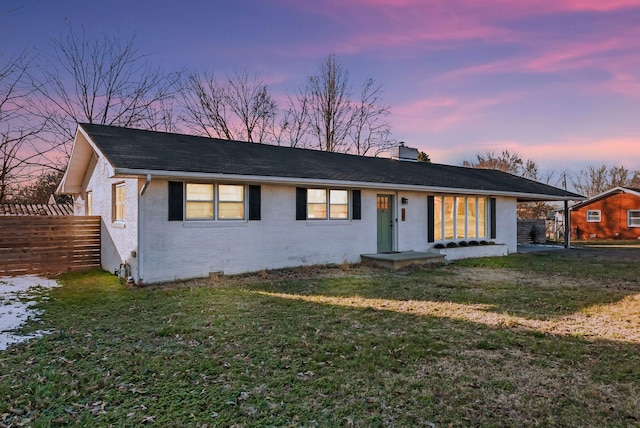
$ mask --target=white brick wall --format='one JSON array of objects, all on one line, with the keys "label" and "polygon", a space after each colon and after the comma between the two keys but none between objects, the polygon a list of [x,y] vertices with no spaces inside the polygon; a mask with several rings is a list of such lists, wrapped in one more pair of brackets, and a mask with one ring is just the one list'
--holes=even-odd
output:
[{"label": "white brick wall", "polygon": [[[418,192],[399,192],[395,199],[397,216],[396,229],[397,236],[395,250],[400,251],[426,251],[431,244],[427,243],[428,228],[427,217],[427,194]],[[405,222],[402,221],[402,209],[405,208]],[[407,204],[402,205],[402,198],[407,198]]]},{"label": "white brick wall", "polygon": [[517,202],[515,198],[503,198],[496,198],[496,242],[503,243],[507,245],[509,253],[513,253],[517,252]]},{"label": "white brick wall", "polygon": [[[211,222],[168,221],[168,185],[166,181],[153,180],[144,198],[143,207],[144,216],[143,229],[143,282],[154,282],[209,275],[212,271],[231,274],[277,268],[328,263],[359,262],[361,253],[376,252],[376,236],[375,211],[363,210],[362,220],[344,221],[295,221],[295,187],[261,185],[261,221]],[[375,193],[364,191],[362,195],[362,205],[375,206]]]},{"label": "white brick wall", "polygon": [[[137,249],[137,209],[138,179],[117,179],[109,178],[112,173],[108,164],[104,159],[99,159],[92,171],[88,171],[88,176],[83,193],[78,196],[74,205],[74,214],[79,215],[86,215],[86,191],[93,191],[92,214],[101,216],[101,261],[103,269],[112,272],[119,267],[121,263],[129,263],[135,276],[138,261],[130,255],[132,251]],[[125,183],[125,222],[113,222],[113,185],[117,183]]]},{"label": "white brick wall", "polygon": [[[295,186],[261,185],[261,221],[213,222],[168,221],[168,183],[164,180],[152,180],[141,202],[141,210],[144,217],[141,243],[142,281],[148,283],[206,276],[213,272],[232,274],[276,268],[330,263],[359,262],[361,254],[376,252],[377,233],[376,194],[393,194],[397,219],[394,230],[394,249],[400,251],[426,251],[435,244],[427,242],[427,194],[419,192],[398,192],[362,190],[362,219],[347,221],[295,221]],[[516,233],[515,198],[497,198],[498,242],[507,243],[510,252],[516,251]],[[405,222],[401,221],[401,208],[405,209]],[[409,199],[406,205],[401,204],[401,197]],[[130,243],[118,248],[134,248]]]},{"label": "white brick wall", "polygon": [[[138,204],[138,196],[144,183],[144,179],[117,179],[109,178],[113,173],[105,159],[100,159],[88,174],[84,192],[77,197],[74,209],[76,215],[84,215],[86,190],[93,191],[93,214],[102,216],[102,267],[112,272],[123,263],[129,263],[134,280],[150,283],[205,276],[213,272],[232,274],[278,268],[329,263],[359,263],[361,254],[376,252],[377,233],[376,194],[392,194],[397,219],[394,225],[394,251],[428,251],[435,243],[427,243],[427,192],[362,190],[362,219],[346,221],[295,221],[295,186],[261,185],[261,221],[228,221],[208,222],[168,221],[168,184],[166,180],[153,179]],[[516,252],[516,198],[497,198],[497,242],[506,243],[510,252]],[[113,185],[124,181],[126,188],[126,213],[124,222],[112,222],[113,198]],[[138,209],[142,214],[142,235],[138,237]],[[405,208],[405,222],[402,221],[401,210]],[[401,199],[407,197],[408,203],[402,206]]]}]

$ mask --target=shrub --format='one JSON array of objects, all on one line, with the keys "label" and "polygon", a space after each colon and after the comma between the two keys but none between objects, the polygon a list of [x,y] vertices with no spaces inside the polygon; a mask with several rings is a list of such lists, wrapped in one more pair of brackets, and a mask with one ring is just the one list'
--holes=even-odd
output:
[{"label": "shrub", "polygon": [[489,242],[485,240],[481,240],[480,243],[480,245],[489,245]]},{"label": "shrub", "polygon": [[488,245],[489,244],[490,245],[494,245],[497,244],[493,241],[489,241]]},{"label": "shrub", "polygon": [[459,244],[460,247],[467,247],[469,245],[467,241],[460,241]]},{"label": "shrub", "polygon": [[434,248],[439,249],[444,249],[445,247],[446,246],[442,243],[437,243],[434,247]]},{"label": "shrub", "polygon": [[459,245],[455,242],[450,242],[446,244],[446,247],[449,248],[457,248],[458,246]]},{"label": "shrub", "polygon": [[468,242],[469,246],[479,246],[480,244],[479,242],[475,240],[472,240]]}]

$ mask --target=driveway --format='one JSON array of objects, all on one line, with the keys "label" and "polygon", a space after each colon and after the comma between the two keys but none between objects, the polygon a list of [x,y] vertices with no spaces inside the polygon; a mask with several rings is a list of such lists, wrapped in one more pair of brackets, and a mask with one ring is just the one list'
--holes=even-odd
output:
[{"label": "driveway", "polygon": [[517,253],[531,253],[536,252],[547,251],[566,250],[562,244],[517,244]]}]

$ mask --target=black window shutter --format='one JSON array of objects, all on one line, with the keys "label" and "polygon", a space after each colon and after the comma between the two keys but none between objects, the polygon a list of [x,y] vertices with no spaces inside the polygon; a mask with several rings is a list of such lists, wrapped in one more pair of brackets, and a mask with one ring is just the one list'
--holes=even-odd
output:
[{"label": "black window shutter", "polygon": [[168,220],[171,221],[183,221],[183,182],[176,182],[168,181],[168,203],[169,207]]},{"label": "black window shutter", "polygon": [[249,185],[249,220],[261,220],[261,187],[258,185]]},{"label": "black window shutter", "polygon": [[307,220],[307,188],[296,188],[296,220]]},{"label": "black window shutter", "polygon": [[361,191],[359,190],[352,190],[352,219],[355,220],[361,220]]},{"label": "black window shutter", "polygon": [[427,196],[427,211],[428,227],[427,236],[430,243],[435,241],[435,234],[434,211],[434,196]]},{"label": "black window shutter", "polygon": [[490,239],[496,239],[496,198],[490,198]]}]

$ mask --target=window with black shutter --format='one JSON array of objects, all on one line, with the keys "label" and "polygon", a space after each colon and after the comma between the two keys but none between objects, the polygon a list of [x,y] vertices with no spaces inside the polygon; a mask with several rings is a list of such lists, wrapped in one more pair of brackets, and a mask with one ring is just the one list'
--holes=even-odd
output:
[{"label": "window with black shutter", "polygon": [[169,207],[168,220],[171,221],[183,221],[183,182],[177,182],[169,181],[168,186],[168,202]]},{"label": "window with black shutter", "polygon": [[258,185],[249,185],[249,220],[261,220],[261,187]]}]

